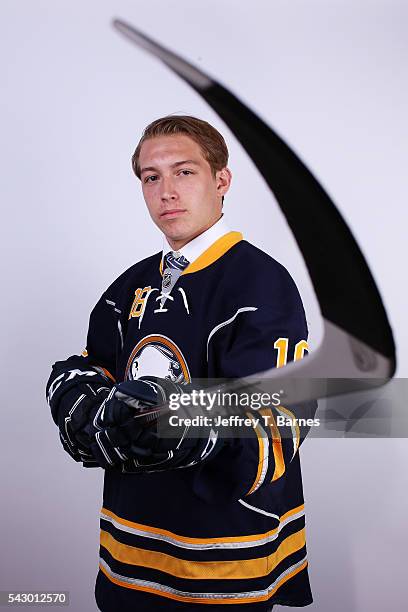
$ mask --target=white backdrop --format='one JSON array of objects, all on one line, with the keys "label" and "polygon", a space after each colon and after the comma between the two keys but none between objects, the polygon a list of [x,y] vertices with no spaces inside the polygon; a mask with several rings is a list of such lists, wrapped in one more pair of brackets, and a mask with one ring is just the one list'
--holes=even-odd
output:
[{"label": "white backdrop", "polygon": [[[402,1],[324,0],[269,0],[131,1],[3,0],[0,8],[1,116],[2,296],[1,303],[3,384],[0,441],[2,506],[0,568],[0,589],[70,589],[72,611],[94,610],[93,587],[97,564],[98,512],[101,501],[102,471],[84,470],[63,453],[43,395],[51,363],[83,349],[90,309],[110,282],[132,263],[160,249],[160,237],[147,215],[138,182],[131,172],[130,156],[146,123],[172,111],[196,115],[215,124],[229,143],[233,185],[224,206],[229,225],[284,264],[297,282],[307,311],[312,349],[321,339],[321,321],[313,291],[296,244],[260,176],[227,129],[197,95],[159,63],[124,40],[109,27],[112,17],[122,17],[209,72],[242,98],[291,145],[327,189],[356,236],[381,291],[397,343],[399,377],[408,376],[408,338],[406,316],[406,183],[408,86],[406,81],[408,7]],[[315,603],[309,608],[318,611],[378,612],[386,607],[402,612],[408,593],[404,576],[408,491],[405,467],[408,456],[406,439],[376,440],[306,440],[303,449],[303,469],[308,521],[310,567]]]}]

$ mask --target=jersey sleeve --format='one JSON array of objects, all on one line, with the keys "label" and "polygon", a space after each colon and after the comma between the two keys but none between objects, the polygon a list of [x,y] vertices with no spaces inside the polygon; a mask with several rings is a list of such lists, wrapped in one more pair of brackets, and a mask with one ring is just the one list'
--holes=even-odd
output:
[{"label": "jersey sleeve", "polygon": [[92,311],[90,317],[87,337],[86,348],[84,354],[89,362],[98,367],[103,369],[112,380],[116,380],[116,364],[117,356],[121,350],[122,336],[121,311],[117,304],[117,298],[107,290],[101,297]]},{"label": "jersey sleeve", "polygon": [[[239,378],[277,367],[283,367],[287,362],[307,356],[307,344],[308,330],[303,306],[297,287],[285,268],[280,267],[278,280],[268,292],[252,292],[252,298],[240,303],[232,314],[210,331],[208,342],[209,377]],[[210,461],[197,468],[194,485],[196,493],[209,501],[216,501],[217,496],[239,499],[250,496],[261,488],[284,477],[310,427],[304,424],[312,419],[317,407],[316,402],[307,402],[289,409],[275,403],[266,405],[256,404],[256,413],[247,410],[247,417],[256,416],[260,422],[254,427],[245,427],[245,433],[225,440],[222,450]],[[242,414],[241,408],[237,413]]]}]

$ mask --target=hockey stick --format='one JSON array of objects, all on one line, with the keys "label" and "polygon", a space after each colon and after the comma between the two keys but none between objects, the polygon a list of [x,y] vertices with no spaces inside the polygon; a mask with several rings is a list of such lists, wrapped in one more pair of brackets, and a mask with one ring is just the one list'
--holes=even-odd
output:
[{"label": "hockey stick", "polygon": [[276,388],[284,389],[285,404],[379,386],[386,383],[394,374],[396,365],[395,348],[392,333],[380,295],[367,264],[350,230],[331,200],[317,180],[284,141],[252,111],[227,89],[196,67],[121,20],[114,20],[113,26],[131,41],[159,59],[193,88],[215,111],[224,121],[242,145],[273,192],[299,246],[309,272],[320,307],[324,323],[324,336],[320,346],[304,360],[290,363],[280,370],[273,369],[227,384],[226,389],[243,389],[256,381],[270,379]]}]

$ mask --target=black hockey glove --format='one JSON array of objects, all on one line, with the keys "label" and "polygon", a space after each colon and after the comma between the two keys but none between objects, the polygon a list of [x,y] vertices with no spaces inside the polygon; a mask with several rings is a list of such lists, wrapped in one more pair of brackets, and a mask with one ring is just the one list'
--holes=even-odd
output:
[{"label": "black hockey glove", "polygon": [[[157,385],[155,377],[143,377],[137,380],[118,383],[112,388],[108,396],[78,436],[79,440],[85,444],[90,443],[90,448],[95,460],[104,468],[111,467],[132,457],[150,455],[149,441],[153,433],[152,425],[157,419],[155,414],[157,406],[164,403],[170,393],[180,393],[180,387],[162,378],[162,383]],[[139,448],[138,441],[142,441],[143,446]]]},{"label": "black hockey glove", "polygon": [[[160,406],[168,401],[171,394],[182,394],[186,389],[166,379],[150,376],[117,384],[112,390],[107,400],[97,413],[92,425],[95,429],[94,442],[91,446],[92,452],[98,463],[104,467],[114,466],[120,462],[130,462],[132,472],[146,472],[164,470],[179,467],[189,467],[205,459],[214,449],[217,439],[217,433],[210,428],[204,428],[199,432],[195,428],[194,437],[189,436],[189,426],[173,427],[169,425],[168,414],[160,415]],[[86,434],[89,438],[93,434],[87,427]],[[118,424],[120,418],[122,424]]]},{"label": "black hockey glove", "polygon": [[85,467],[94,467],[98,466],[92,454],[91,447],[92,440],[82,433],[92,419],[94,414],[105,400],[109,394],[112,384],[102,370],[85,363],[83,358],[74,356],[65,361],[54,364],[52,372],[47,384],[46,393],[48,403],[51,409],[52,416],[59,429],[60,440],[65,450],[78,462],[82,461]]}]

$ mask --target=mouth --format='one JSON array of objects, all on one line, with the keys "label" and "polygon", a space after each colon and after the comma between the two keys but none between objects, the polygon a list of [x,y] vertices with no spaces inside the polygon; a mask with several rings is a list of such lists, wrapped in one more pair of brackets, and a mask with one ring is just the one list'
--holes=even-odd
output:
[{"label": "mouth", "polygon": [[184,209],[171,209],[163,212],[160,216],[161,219],[168,219],[177,217],[181,215],[186,212]]}]

